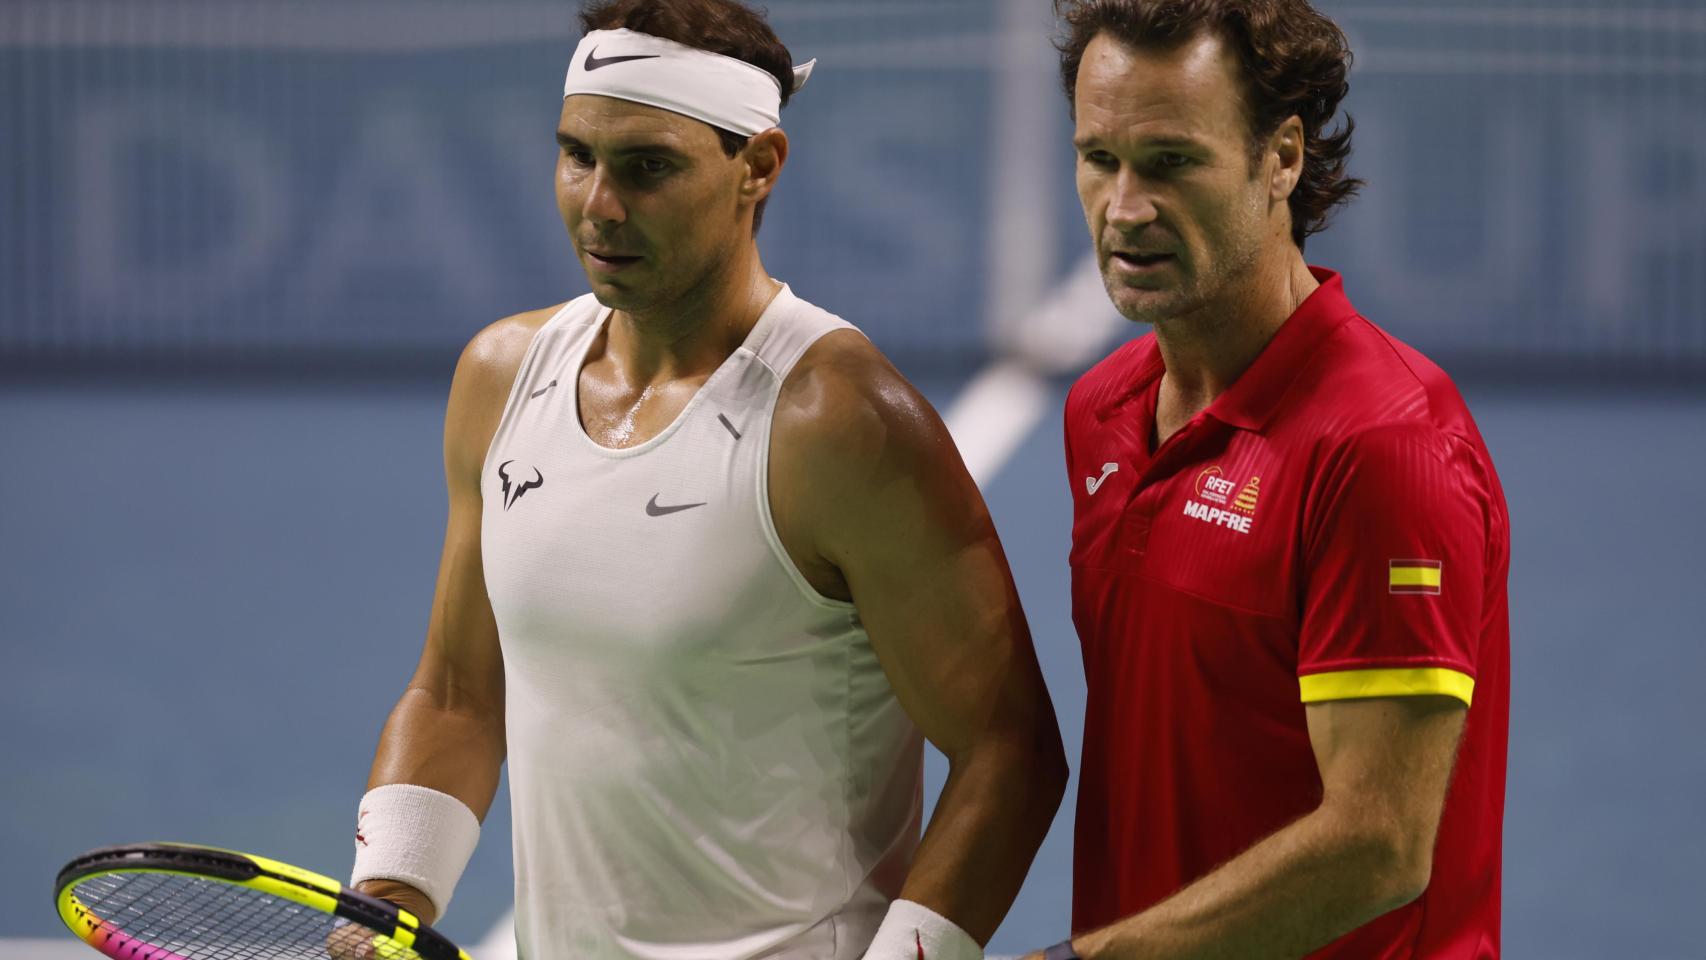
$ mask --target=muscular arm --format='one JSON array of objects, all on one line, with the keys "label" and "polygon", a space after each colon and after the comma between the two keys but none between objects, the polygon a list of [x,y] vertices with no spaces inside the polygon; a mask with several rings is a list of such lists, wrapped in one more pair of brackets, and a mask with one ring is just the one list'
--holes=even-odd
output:
[{"label": "muscular arm", "polygon": [[1059,732],[1008,566],[988,512],[941,421],[909,384],[861,337],[837,333],[814,345],[785,384],[772,439],[771,500],[783,541],[813,584],[828,594],[853,600],[902,707],[949,762],[950,773],[900,896],[931,908],[985,943],[1004,917],[1053,818],[1068,777]]},{"label": "muscular arm", "polygon": [[[389,783],[411,783],[456,796],[483,821],[495,793],[505,752],[503,671],[495,622],[486,593],[480,551],[481,498],[479,483],[483,460],[523,354],[541,319],[550,311],[512,317],[487,328],[470,342],[458,363],[446,416],[444,451],[449,498],[447,529],[424,648],[414,673],[383,728],[368,782],[369,789]],[[365,892],[397,902],[429,923],[436,917],[428,899],[416,889],[397,881],[371,880],[360,885]]]},{"label": "muscular arm", "polygon": [[1422,894],[1428,884],[1437,829],[1466,712],[1462,702],[1438,695],[1314,703],[1307,707],[1308,728],[1323,783],[1323,799],[1319,807],[1151,909],[1113,925],[1073,938],[1076,951],[1087,960],[1155,958],[1297,958]]}]

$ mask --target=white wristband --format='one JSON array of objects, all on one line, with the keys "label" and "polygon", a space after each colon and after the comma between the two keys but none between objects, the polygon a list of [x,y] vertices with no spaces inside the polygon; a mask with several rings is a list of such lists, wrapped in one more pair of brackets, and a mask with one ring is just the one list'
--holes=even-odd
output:
[{"label": "white wristband", "polygon": [[866,960],[914,960],[921,957],[927,960],[983,960],[983,948],[969,935],[951,921],[919,903],[902,899],[893,901],[865,955]]},{"label": "white wristband", "polygon": [[427,896],[436,911],[435,923],[442,919],[454,889],[478,841],[480,825],[472,811],[457,798],[437,790],[410,784],[387,784],[372,789],[361,800],[355,838],[356,854],[351,886],[373,879],[397,880],[415,887]]}]

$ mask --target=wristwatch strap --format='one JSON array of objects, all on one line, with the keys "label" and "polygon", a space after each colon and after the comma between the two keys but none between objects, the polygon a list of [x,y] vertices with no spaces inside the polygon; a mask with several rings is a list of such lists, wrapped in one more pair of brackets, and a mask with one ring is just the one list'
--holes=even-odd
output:
[{"label": "wristwatch strap", "polygon": [[1080,960],[1079,955],[1075,952],[1070,939],[1045,949],[1043,956],[1045,960]]}]

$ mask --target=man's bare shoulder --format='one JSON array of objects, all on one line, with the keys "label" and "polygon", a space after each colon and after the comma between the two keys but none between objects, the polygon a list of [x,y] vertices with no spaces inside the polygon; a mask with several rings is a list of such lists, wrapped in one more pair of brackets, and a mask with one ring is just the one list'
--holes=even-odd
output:
[{"label": "man's bare shoulder", "polygon": [[771,436],[770,495],[779,530],[790,531],[845,575],[878,557],[906,566],[888,552],[895,542],[947,544],[972,542],[991,532],[987,511],[943,421],[927,401],[874,346],[856,334],[835,332],[820,339],[790,372],[778,399]]},{"label": "man's bare shoulder", "polygon": [[917,453],[916,445],[947,441],[945,428],[927,401],[874,345],[854,331],[839,331],[824,336],[811,346],[788,374],[779,395],[775,413],[772,457],[794,462],[807,459],[820,466],[837,465],[836,469],[857,464],[873,466]]},{"label": "man's bare shoulder", "polygon": [[468,379],[483,387],[500,382],[506,394],[533,339],[539,331],[564,305],[559,305],[515,314],[493,322],[474,335],[465,347],[459,360],[456,375],[458,380]]},{"label": "man's bare shoulder", "polygon": [[467,343],[459,359],[452,385],[445,426],[446,452],[453,469],[472,469],[476,471],[501,417],[503,408],[523,359],[537,332],[561,309],[560,305],[511,315],[486,326]]}]

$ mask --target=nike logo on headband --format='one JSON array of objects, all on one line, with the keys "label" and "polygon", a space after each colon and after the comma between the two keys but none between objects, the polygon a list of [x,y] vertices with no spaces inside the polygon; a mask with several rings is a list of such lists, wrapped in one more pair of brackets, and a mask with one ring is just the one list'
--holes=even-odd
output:
[{"label": "nike logo on headband", "polygon": [[583,69],[589,72],[612,64],[635,60],[657,58],[661,55],[630,55],[614,56],[607,58],[598,58],[596,54],[596,46],[588,53],[583,65]]}]

